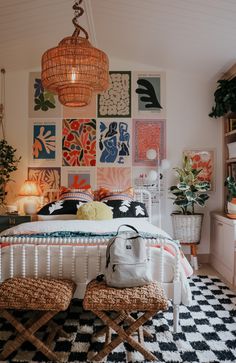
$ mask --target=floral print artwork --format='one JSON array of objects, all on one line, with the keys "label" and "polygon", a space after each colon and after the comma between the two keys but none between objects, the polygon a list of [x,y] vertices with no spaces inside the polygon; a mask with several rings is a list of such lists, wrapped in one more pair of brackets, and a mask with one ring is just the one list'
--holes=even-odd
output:
[{"label": "floral print artwork", "polygon": [[33,159],[55,159],[56,139],[56,125],[52,125],[34,124],[33,127]]},{"label": "floral print artwork", "polygon": [[214,151],[212,150],[185,150],[184,152],[184,156],[187,156],[191,161],[192,159],[192,167],[197,170],[201,170],[201,171],[198,175],[198,179],[201,181],[206,181],[210,183],[211,185],[211,191],[213,187],[213,177],[214,157]]},{"label": "floral print artwork", "polygon": [[62,145],[62,166],[96,166],[96,120],[92,119],[64,119],[63,121],[62,134],[63,132]]},{"label": "floral print artwork", "polygon": [[110,81],[108,90],[107,90],[98,96],[98,117],[131,117],[131,72],[127,71],[122,72],[112,71],[109,72],[110,76]]},{"label": "floral print artwork", "polygon": [[31,180],[36,181],[39,185],[41,189],[43,192],[49,189],[58,189],[60,188],[61,174],[61,169],[56,167],[47,167],[29,167],[28,170],[28,179]]}]

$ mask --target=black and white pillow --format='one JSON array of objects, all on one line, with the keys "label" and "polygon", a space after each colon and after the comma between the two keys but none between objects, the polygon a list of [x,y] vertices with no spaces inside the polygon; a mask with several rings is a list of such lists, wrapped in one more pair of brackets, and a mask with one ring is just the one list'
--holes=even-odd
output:
[{"label": "black and white pillow", "polygon": [[145,204],[140,202],[124,200],[103,200],[103,204],[104,203],[112,209],[113,213],[113,218],[131,217],[138,218],[148,217],[148,215]]},{"label": "black and white pillow", "polygon": [[77,209],[86,202],[84,202],[77,200],[60,200],[52,202],[51,202],[47,204],[40,209],[37,214],[40,215],[48,216],[63,215],[76,215],[77,213]]}]

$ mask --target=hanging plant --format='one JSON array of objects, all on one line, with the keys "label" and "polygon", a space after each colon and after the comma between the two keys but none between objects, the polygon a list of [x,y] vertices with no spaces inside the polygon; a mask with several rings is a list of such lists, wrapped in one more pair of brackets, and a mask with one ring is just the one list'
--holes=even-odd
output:
[{"label": "hanging plant", "polygon": [[215,118],[223,116],[228,113],[231,112],[236,112],[236,77],[233,78],[229,80],[220,80],[217,82],[218,86],[214,94],[215,100],[215,104],[212,108],[212,112],[208,115],[211,117],[215,117]]},{"label": "hanging plant", "polygon": [[5,189],[6,185],[11,179],[10,180],[10,175],[12,172],[17,170],[17,166],[21,158],[22,157],[16,158],[15,154],[17,150],[8,144],[6,140],[2,139],[1,141],[0,139],[0,204],[4,204],[5,194]]}]

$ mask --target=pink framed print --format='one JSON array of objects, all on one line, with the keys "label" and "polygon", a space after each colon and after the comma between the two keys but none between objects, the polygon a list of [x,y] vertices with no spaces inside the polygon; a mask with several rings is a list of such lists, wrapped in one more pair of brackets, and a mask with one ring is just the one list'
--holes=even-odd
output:
[{"label": "pink framed print", "polygon": [[134,119],[133,122],[133,165],[137,166],[140,165],[153,166],[157,165],[157,160],[147,160],[147,151],[150,149],[154,149],[158,153],[161,160],[166,158],[166,120],[158,120]]},{"label": "pink framed print", "polygon": [[122,190],[128,188],[132,185],[132,175],[131,168],[129,167],[98,167],[97,170],[97,188],[104,187],[114,190],[116,189],[118,190]]}]

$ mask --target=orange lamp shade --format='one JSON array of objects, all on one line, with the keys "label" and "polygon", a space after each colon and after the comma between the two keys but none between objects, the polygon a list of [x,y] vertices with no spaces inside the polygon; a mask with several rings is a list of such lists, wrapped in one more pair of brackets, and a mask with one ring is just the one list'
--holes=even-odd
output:
[{"label": "orange lamp shade", "polygon": [[37,182],[30,180],[25,180],[25,181],[20,190],[19,195],[20,196],[41,196],[42,194],[41,190]]}]

